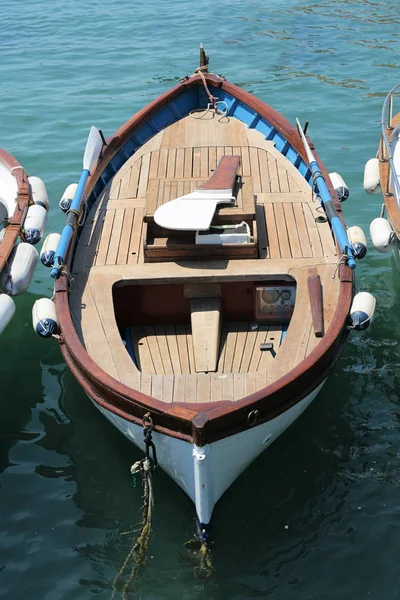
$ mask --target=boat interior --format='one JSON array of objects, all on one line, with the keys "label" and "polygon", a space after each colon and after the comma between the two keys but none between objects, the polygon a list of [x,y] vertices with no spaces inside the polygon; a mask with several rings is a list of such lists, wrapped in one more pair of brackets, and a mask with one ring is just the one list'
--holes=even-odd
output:
[{"label": "boat interior", "polygon": [[[335,275],[338,259],[329,224],[307,181],[294,165],[257,131],[233,117],[220,117],[212,111],[187,115],[152,137],[116,173],[93,204],[79,237],[72,267],[73,282],[69,298],[71,313],[76,330],[88,354],[108,374],[130,387],[165,402],[205,403],[238,400],[277,380],[304,360],[322,339],[330,324],[338,302],[340,283]],[[167,229],[157,224],[154,215],[164,203],[193,192],[210,179],[224,156],[239,156],[233,203],[220,205],[207,232]]]}]

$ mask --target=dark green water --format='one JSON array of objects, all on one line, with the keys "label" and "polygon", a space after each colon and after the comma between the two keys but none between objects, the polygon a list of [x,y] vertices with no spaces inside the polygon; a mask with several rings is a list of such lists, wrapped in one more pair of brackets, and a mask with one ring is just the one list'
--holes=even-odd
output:
[{"label": "dark green water", "polygon": [[[59,231],[64,220],[56,204],[66,185],[80,176],[85,139],[92,123],[109,135],[143,105],[198,66],[198,43],[204,41],[214,69],[271,104],[290,119],[310,120],[309,133],[328,169],[341,172],[352,192],[344,208],[347,225],[358,224],[367,231],[369,222],[379,214],[381,197],[369,197],[362,191],[363,164],[376,153],[381,107],[385,94],[399,80],[399,2],[357,0],[253,2],[170,2],[159,0],[140,5],[126,1],[19,0],[11,4],[1,1],[0,145],[16,156],[29,172],[45,179],[52,203],[48,231]],[[214,525],[216,577],[207,584],[196,580],[182,547],[196,529],[190,500],[161,472],[155,482],[156,504],[150,561],[130,597],[144,599],[248,600],[258,598],[350,600],[400,597],[398,554],[400,534],[400,414],[399,387],[400,279],[391,256],[379,255],[372,250],[358,267],[358,288],[375,294],[378,304],[375,322],[368,332],[351,336],[345,352],[325,388],[304,415],[232,487],[216,507]],[[66,369],[56,343],[36,339],[31,327],[30,308],[37,297],[53,294],[48,271],[40,267],[28,294],[17,299],[17,316],[0,339],[1,400],[0,405],[0,598],[19,600],[111,598],[113,580],[130,548],[129,537],[119,534],[136,526],[141,505],[140,490],[133,487],[128,468],[140,454],[94,409]]]}]

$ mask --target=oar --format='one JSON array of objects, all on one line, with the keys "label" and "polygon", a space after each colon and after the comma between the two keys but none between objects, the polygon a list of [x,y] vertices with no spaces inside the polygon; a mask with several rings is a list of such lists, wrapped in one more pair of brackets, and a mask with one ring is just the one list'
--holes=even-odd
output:
[{"label": "oar", "polygon": [[70,208],[66,217],[66,224],[63,229],[61,235],[57,248],[54,259],[53,267],[51,271],[51,276],[56,279],[58,278],[61,266],[64,262],[66,251],[79,215],[79,210],[81,201],[87,180],[92,173],[96,165],[103,146],[103,139],[98,129],[92,126],[87,141],[83,161],[83,170]]},{"label": "oar", "polygon": [[309,164],[309,168],[313,176],[313,183],[317,186],[321,202],[339,245],[342,253],[348,257],[347,264],[351,269],[355,269],[356,265],[351,246],[347,236],[346,232],[334,206],[332,199],[318,165],[308,143],[302,128],[298,119],[296,118],[297,127],[303,142]]}]

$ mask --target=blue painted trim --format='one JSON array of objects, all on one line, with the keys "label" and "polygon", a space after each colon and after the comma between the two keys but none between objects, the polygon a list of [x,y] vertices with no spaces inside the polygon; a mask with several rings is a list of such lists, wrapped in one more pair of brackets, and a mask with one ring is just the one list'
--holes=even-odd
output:
[{"label": "blue painted trim", "polygon": [[319,196],[327,217],[330,222],[336,238],[343,254],[348,256],[347,264],[351,269],[355,269],[356,265],[352,248],[348,239],[347,234],[339,217],[338,216],[328,189],[324,179],[319,169],[318,163],[315,161],[310,162],[310,170],[312,171],[314,178],[314,184],[318,189]]},{"label": "blue painted trim", "polygon": [[[73,227],[68,222],[68,212],[67,215],[67,223],[64,227],[57,247],[54,259],[54,265],[51,271],[51,276],[55,279],[57,279],[59,275],[59,266],[63,264],[64,262],[66,251],[73,232]],[[85,169],[82,172],[73,200],[71,204],[70,211],[78,211],[80,203],[85,187],[88,178],[90,174],[89,170]]]},{"label": "blue painted trim", "polygon": [[284,325],[282,329],[281,339],[280,341],[280,345],[282,344],[286,336],[288,329],[289,325]]}]

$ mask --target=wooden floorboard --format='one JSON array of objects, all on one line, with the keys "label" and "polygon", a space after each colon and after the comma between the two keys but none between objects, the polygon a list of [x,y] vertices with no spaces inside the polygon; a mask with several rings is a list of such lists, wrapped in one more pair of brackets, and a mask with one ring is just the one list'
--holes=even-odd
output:
[{"label": "wooden floorboard", "polygon": [[[73,269],[77,282],[71,294],[71,312],[78,332],[91,357],[113,377],[165,402],[215,402],[223,400],[237,400],[262,388],[302,360],[319,343],[313,332],[309,299],[304,286],[308,266],[315,265],[321,278],[324,298],[324,323],[326,329],[331,321],[338,301],[338,282],[331,275],[338,258],[328,223],[317,223],[315,219],[322,214],[320,204],[312,201],[312,189],[293,164],[256,130],[248,128],[235,119],[217,120],[210,114],[198,119],[188,116],[153,137],[129,159],[110,181],[92,207],[80,234]],[[273,275],[298,278],[298,297],[294,314],[284,342],[280,347],[282,326],[255,325],[251,322],[223,323],[219,345],[216,373],[196,373],[193,341],[190,324],[130,327],[132,344],[138,367],[131,361],[120,338],[113,311],[111,283],[123,278],[145,284],[147,279],[154,283],[173,282],[195,277],[198,281],[219,282],[228,275],[233,280],[262,280]],[[157,208],[166,202],[191,192],[209,178],[224,155],[240,155],[239,173],[241,177],[234,205],[220,210],[219,214],[228,217],[233,213],[255,214],[260,259],[204,261],[201,269],[196,262],[145,263],[144,247],[148,225]],[[262,342],[273,342],[277,355],[259,349]]]}]

